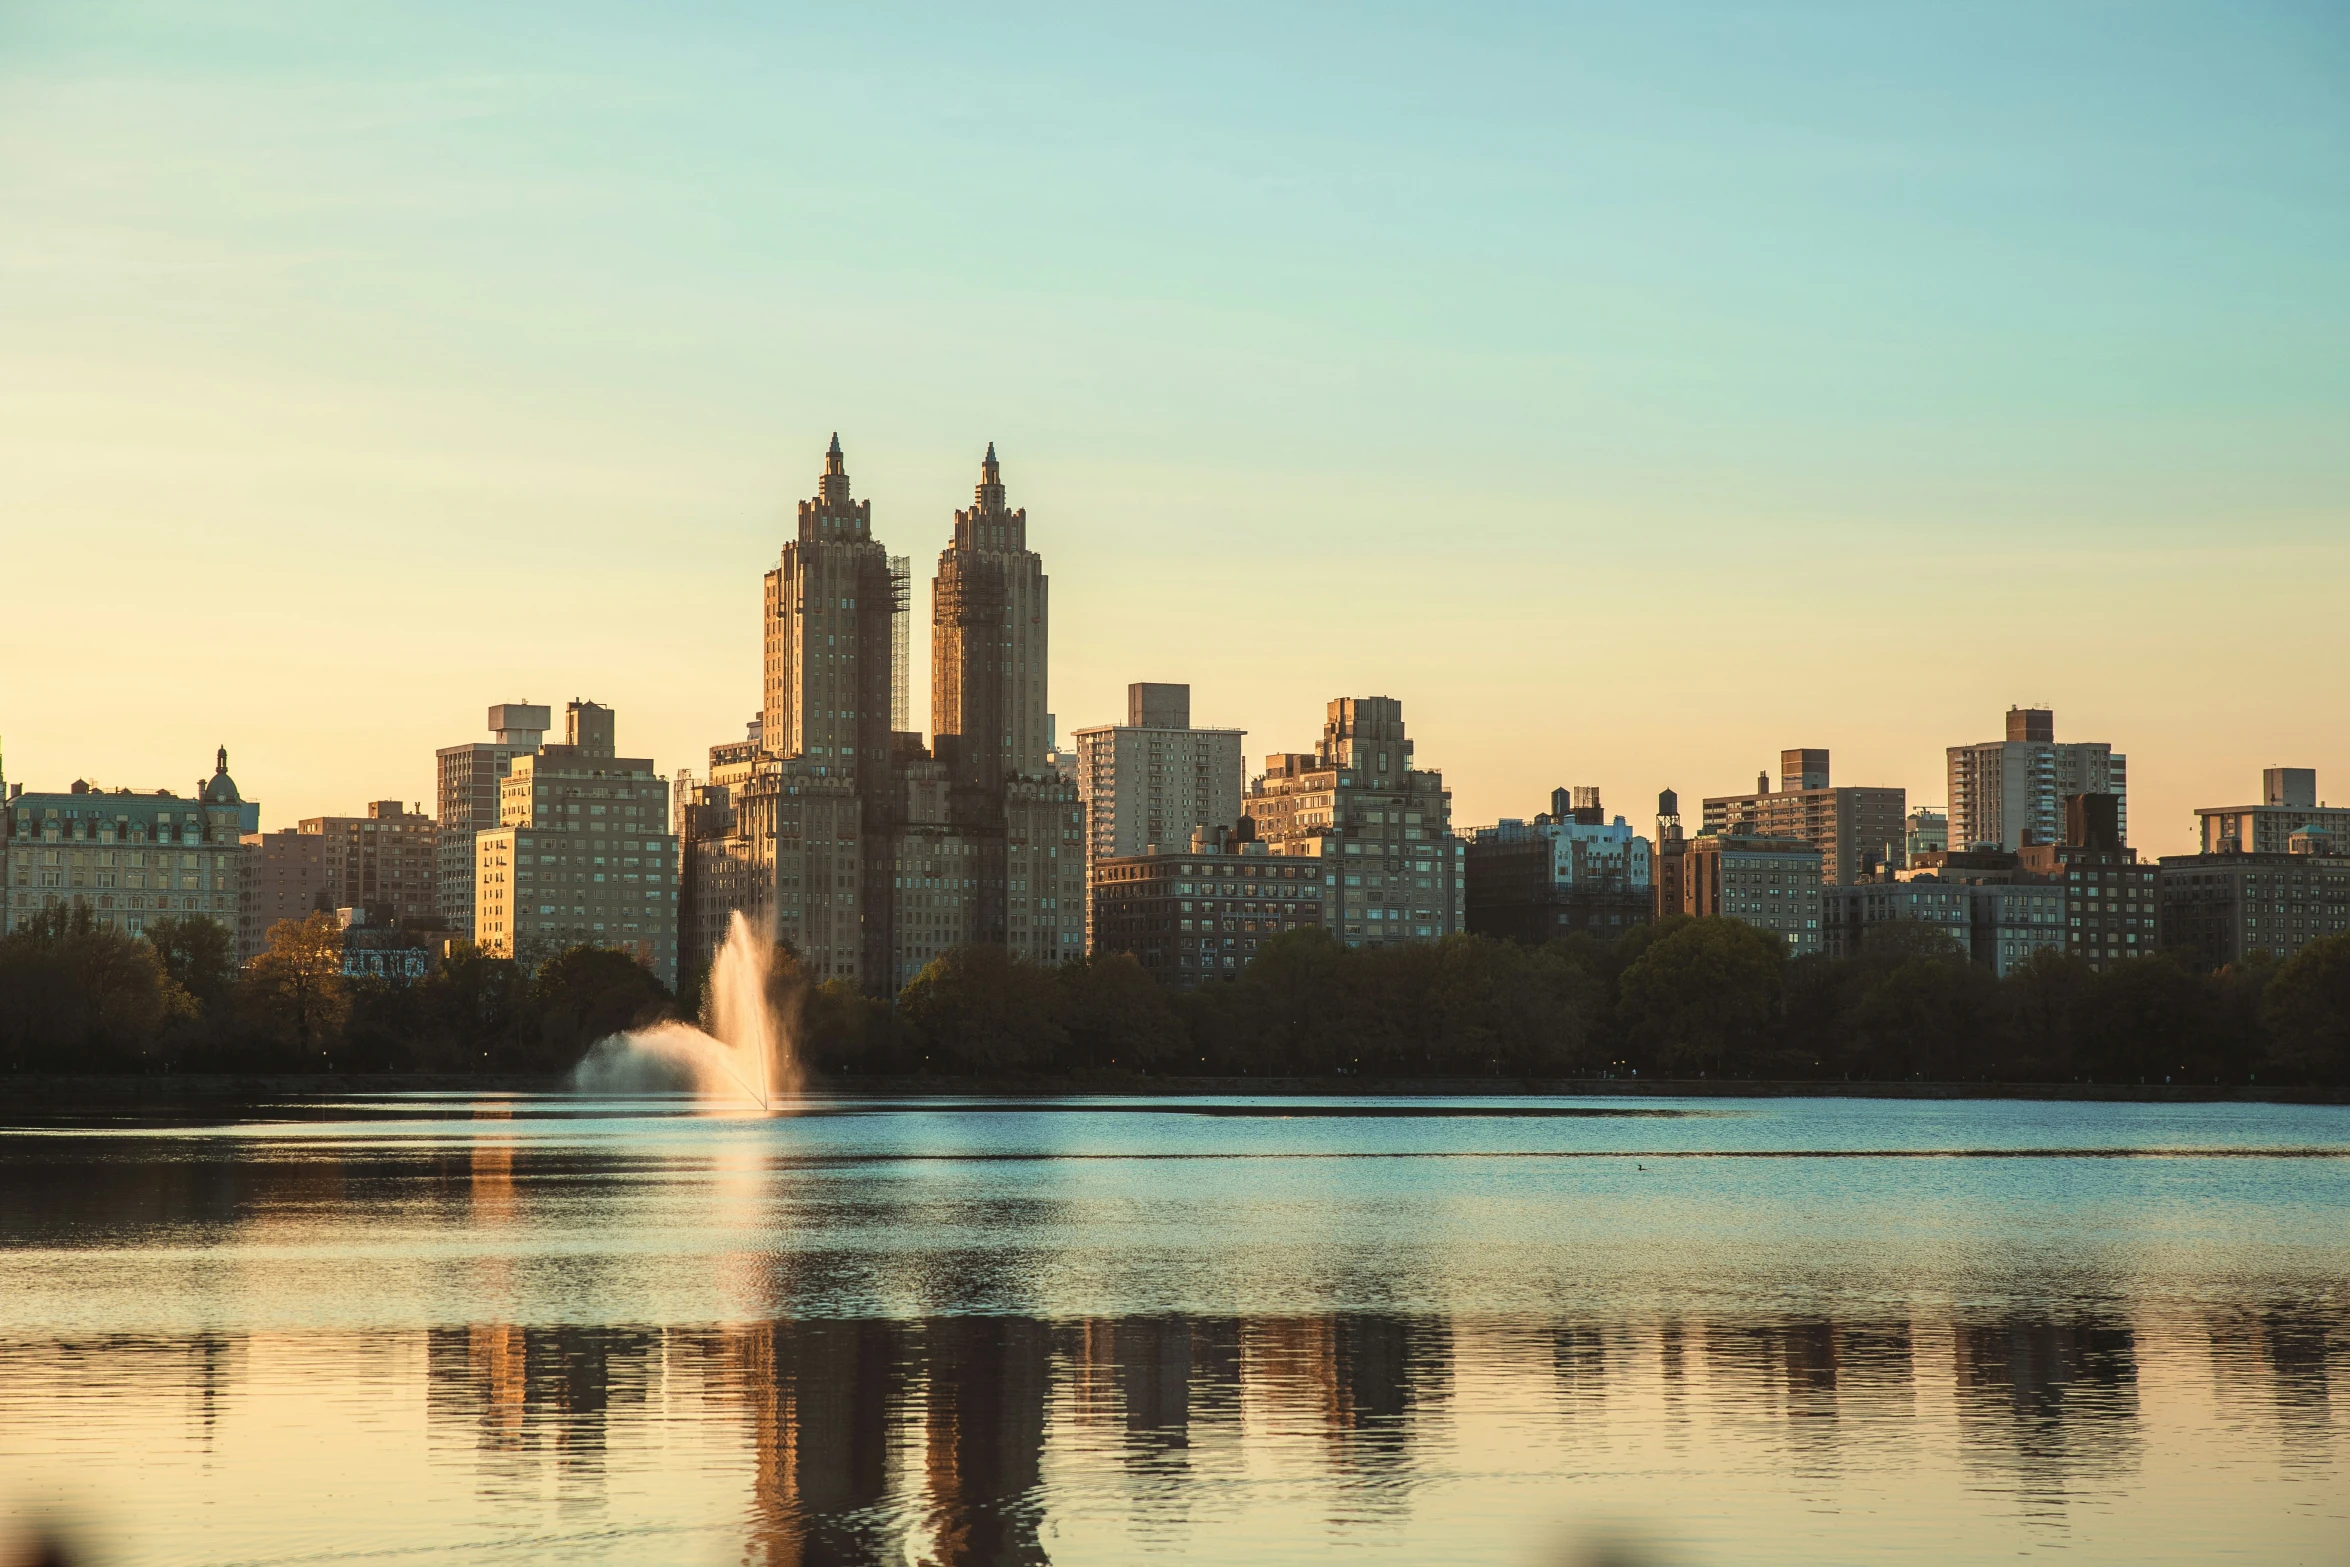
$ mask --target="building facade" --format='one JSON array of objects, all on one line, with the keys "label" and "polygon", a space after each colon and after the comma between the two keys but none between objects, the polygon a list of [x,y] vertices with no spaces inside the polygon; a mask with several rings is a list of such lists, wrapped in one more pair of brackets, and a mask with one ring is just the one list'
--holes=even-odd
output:
[{"label": "building facade", "polygon": [[1243,730],[1193,728],[1190,717],[1190,688],[1184,684],[1138,683],[1128,686],[1128,722],[1077,730],[1074,735],[1077,774],[1089,827],[1089,852],[1098,858],[1143,856],[1155,844],[1174,849],[1188,843],[1195,827],[1236,831],[1243,803]]},{"label": "building facade", "polygon": [[1186,849],[1163,848],[1140,855],[1096,858],[1092,867],[1092,897],[1097,925],[1096,952],[1132,954],[1153,977],[1174,988],[1190,989],[1207,980],[1235,978],[1253,959],[1261,942],[1288,931],[1326,925],[1338,892],[1335,866],[1314,858],[1271,854],[1267,845],[1199,829]]},{"label": "building facade", "polygon": [[2065,894],[2062,886],[2042,881],[1952,882],[1925,875],[1907,880],[1877,880],[1824,888],[1822,908],[1823,950],[1832,956],[1858,956],[1871,929],[1894,920],[1922,923],[1942,930],[1977,962],[2003,978],[2041,951],[2066,949]]},{"label": "building facade", "polygon": [[2350,845],[2350,807],[2332,808],[2319,802],[2315,769],[2271,768],[2263,771],[2262,802],[2258,805],[2197,808],[2201,850],[2206,855],[2226,853],[2280,854],[2289,852],[2293,834],[2311,828],[2330,836],[2337,844]]},{"label": "building facade", "polygon": [[1905,790],[1899,788],[1835,787],[1830,784],[1830,754],[1825,748],[1783,750],[1779,786],[1773,790],[1767,774],[1758,777],[1758,788],[1753,794],[1705,798],[1702,807],[1703,832],[1718,836],[1800,838],[1821,850],[1824,879],[1830,882],[1852,881],[1883,866],[1904,864],[1908,837]]},{"label": "building facade", "polygon": [[332,912],[337,906],[328,888],[325,837],[293,829],[244,835],[248,853],[248,867],[241,911],[243,946],[256,953],[266,946],[268,930],[286,920],[302,921],[315,912]]},{"label": "building facade", "polygon": [[1949,821],[1946,812],[1934,807],[1919,807],[1910,811],[1905,819],[1903,864],[1911,863],[1921,853],[1943,853],[1949,849]]},{"label": "building facade", "polygon": [[525,703],[503,703],[488,708],[487,723],[492,739],[442,748],[436,754],[436,857],[439,913],[452,933],[473,936],[476,879],[473,834],[499,826],[500,790],[515,757],[533,754],[543,742],[552,717],[548,706]]},{"label": "building facade", "polygon": [[2052,710],[2016,708],[2007,713],[2007,739],[1948,748],[1948,840],[1951,850],[2008,849],[2062,841],[2064,798],[2072,794],[2109,793],[2117,799],[2121,837],[2127,838],[2126,758],[2103,742],[2055,742]]},{"label": "building facade", "polygon": [[[318,867],[321,885],[332,907],[358,910],[367,924],[392,923],[409,926],[436,924],[442,920],[437,822],[430,816],[403,808],[402,801],[371,801],[366,817],[313,817],[298,822],[299,834],[319,839]],[[265,881],[270,867],[265,843],[261,867]]]},{"label": "building facade", "polygon": [[1271,855],[1317,858],[1334,877],[1327,923],[1351,947],[1436,939],[1465,929],[1465,844],[1450,832],[1450,796],[1438,771],[1415,769],[1399,701],[1387,697],[1337,698],[1328,704],[1324,734],[1315,751],[1268,756],[1265,773],[1253,781],[1245,801],[1246,835],[1266,844]]},{"label": "building facade", "polygon": [[1631,830],[1623,817],[1605,819],[1596,788],[1554,789],[1550,812],[1536,815],[1531,822],[1509,819],[1471,832],[1465,849],[1465,927],[1473,933],[1535,945],[1579,930],[1607,940],[1654,917],[1651,843]]},{"label": "building facade", "polygon": [[1192,728],[1188,684],[1136,683],[1129,685],[1127,723],[1081,729],[1074,734],[1073,770],[1087,824],[1089,861],[1139,856],[1188,844],[1195,828],[1235,832],[1241,815],[1244,784],[1243,730]]},{"label": "building facade", "polygon": [[1688,841],[1681,856],[1679,913],[1700,917],[1733,917],[1782,939],[1789,957],[1808,955],[1823,950],[1821,850],[1802,839],[1701,835]]},{"label": "building facade", "polygon": [[2234,852],[2162,857],[2159,867],[2163,928],[2168,942],[2212,968],[2238,963],[2261,951],[2286,959],[2317,940],[2350,932],[2350,855],[2326,851],[2332,847],[2320,834],[2303,834],[2287,853]]},{"label": "building facade", "polygon": [[2139,864],[2136,851],[2121,843],[2118,798],[2104,794],[2077,794],[2066,797],[2063,842],[2028,846],[2017,852],[2018,871],[2057,884],[2066,898],[2066,949],[2100,972],[2130,959],[2147,955],[2162,946],[2159,872],[2154,863]]},{"label": "building facade", "polygon": [[676,856],[669,820],[668,785],[649,758],[619,757],[611,709],[574,701],[567,713],[567,742],[514,757],[501,789],[499,826],[476,835],[475,942],[491,954],[533,963],[571,944],[590,944],[626,951],[672,989],[678,980]]},{"label": "building facade", "polygon": [[21,927],[53,909],[85,908],[100,927],[138,935],[156,918],[202,917],[222,926],[240,962],[253,952],[242,915],[252,853],[244,842],[247,831],[258,824],[258,803],[243,800],[231,775],[224,746],[217,754],[215,772],[184,798],[171,791],[98,790],[80,780],[63,793],[12,792],[0,812],[0,877],[5,883],[5,901],[0,903],[0,932]]}]

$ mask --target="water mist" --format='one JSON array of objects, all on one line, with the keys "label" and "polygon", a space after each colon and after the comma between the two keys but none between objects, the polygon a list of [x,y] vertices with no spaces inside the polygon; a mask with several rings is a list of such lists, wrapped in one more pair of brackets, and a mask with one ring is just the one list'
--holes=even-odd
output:
[{"label": "water mist", "polygon": [[686,1091],[710,1100],[748,1100],[763,1108],[799,1090],[801,1077],[787,1032],[768,1001],[767,986],[773,959],[773,948],[738,911],[731,916],[728,936],[712,967],[703,1010],[706,1029],[675,1020],[599,1040],[573,1071],[572,1086],[576,1092],[612,1095]]}]

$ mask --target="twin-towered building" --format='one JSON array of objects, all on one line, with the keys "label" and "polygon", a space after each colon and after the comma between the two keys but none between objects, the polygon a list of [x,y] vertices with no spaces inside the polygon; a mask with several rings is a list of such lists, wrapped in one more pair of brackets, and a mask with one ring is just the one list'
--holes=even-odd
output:
[{"label": "twin-towered building", "polygon": [[910,573],[874,536],[870,501],[854,500],[844,454],[835,435],[814,497],[799,504],[797,531],[766,578],[763,613],[763,704],[751,738],[711,749],[710,774],[687,814],[692,960],[705,960],[724,939],[727,917],[738,910],[792,951],[810,977],[892,994],[949,947],[976,942],[1000,944],[1022,958],[1058,962],[1084,952],[1085,832],[1078,788],[1051,764],[1053,720],[1046,707],[1050,584],[1028,540],[1026,511],[1009,507],[994,446],[988,447],[971,508],[958,510],[932,586],[932,742],[908,727],[902,699]]}]

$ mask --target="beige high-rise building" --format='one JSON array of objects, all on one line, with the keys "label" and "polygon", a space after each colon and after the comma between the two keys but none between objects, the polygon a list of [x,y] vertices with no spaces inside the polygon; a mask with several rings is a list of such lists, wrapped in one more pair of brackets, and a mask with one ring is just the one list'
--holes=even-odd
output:
[{"label": "beige high-rise building", "polygon": [[500,790],[500,825],[476,835],[476,944],[496,955],[536,961],[570,945],[589,944],[627,951],[672,988],[678,979],[676,840],[669,830],[668,784],[649,758],[618,757],[611,709],[575,701],[567,712],[567,742],[515,757]]},{"label": "beige high-rise building", "polygon": [[1415,769],[1398,701],[1387,697],[1340,698],[1329,703],[1324,734],[1315,752],[1272,755],[1244,801],[1248,821],[1242,826],[1274,854],[1316,857],[1323,862],[1329,927],[1349,945],[1380,945],[1437,938],[1465,929],[1465,843],[1450,832],[1450,797],[1439,772]]},{"label": "beige high-rise building", "polygon": [[1133,857],[1189,844],[1195,829],[1235,831],[1243,809],[1244,776],[1241,729],[1193,729],[1188,684],[1136,683],[1129,686],[1127,723],[1082,729],[1075,733],[1075,779],[1082,794],[1091,862]]},{"label": "beige high-rise building", "polygon": [[525,702],[491,705],[486,722],[492,739],[442,748],[437,752],[436,851],[439,911],[453,933],[472,936],[475,880],[474,834],[498,826],[500,782],[508,776],[513,758],[537,751],[550,727],[550,708]]},{"label": "beige high-rise building", "polygon": [[1088,817],[1090,851],[1098,858],[1140,856],[1156,844],[1171,848],[1189,844],[1194,827],[1235,829],[1244,805],[1243,730],[1193,728],[1190,721],[1190,687],[1179,684],[1137,683],[1129,686],[1127,723],[1076,730],[1077,775]]},{"label": "beige high-rise building", "polygon": [[2029,844],[2053,844],[2063,842],[2065,798],[2074,794],[2114,794],[2123,840],[2127,834],[2126,757],[2101,742],[2055,742],[2051,710],[2014,708],[2008,711],[2006,740],[1948,748],[1948,840],[1951,851],[1986,849],[2017,850]]}]

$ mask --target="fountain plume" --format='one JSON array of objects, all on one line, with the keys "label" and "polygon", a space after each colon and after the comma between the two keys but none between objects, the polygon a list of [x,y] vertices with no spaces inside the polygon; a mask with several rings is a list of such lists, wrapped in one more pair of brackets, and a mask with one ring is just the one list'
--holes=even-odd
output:
[{"label": "fountain plume", "polygon": [[610,1036],[594,1044],[572,1073],[574,1091],[593,1094],[688,1092],[710,1100],[748,1100],[763,1108],[798,1092],[802,1081],[785,1020],[768,993],[775,951],[739,911],[731,915],[728,937],[713,964],[703,1006],[703,1027],[674,1020]]}]

